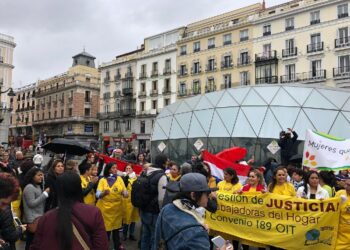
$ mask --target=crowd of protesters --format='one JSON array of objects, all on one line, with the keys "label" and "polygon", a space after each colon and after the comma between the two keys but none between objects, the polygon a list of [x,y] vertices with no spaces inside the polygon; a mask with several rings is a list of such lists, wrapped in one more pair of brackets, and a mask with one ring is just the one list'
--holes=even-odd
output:
[{"label": "crowd of protesters", "polygon": [[[123,241],[139,241],[139,249],[214,249],[210,239],[219,233],[211,231],[205,223],[203,218],[206,210],[213,213],[217,211],[216,191],[234,194],[267,192],[306,199],[325,199],[337,196],[343,197],[337,243],[337,249],[346,249],[350,244],[350,178],[348,170],[342,170],[336,175],[331,171],[318,172],[300,168],[298,165],[290,162],[292,148],[298,135],[293,130],[280,134],[281,155],[283,164],[278,164],[275,159],[269,159],[261,166],[254,166],[254,159],[249,160],[247,166],[250,170],[245,183],[240,181],[234,168],[224,168],[224,179],[220,180],[211,174],[210,166],[201,160],[201,156],[193,155],[190,160],[181,164],[170,160],[163,154],[155,155],[151,164],[149,154],[137,154],[132,150],[125,152],[121,149],[114,149],[109,157],[128,162],[122,171],[115,162],[105,164],[97,154],[89,153],[79,165],[75,160],[53,159],[44,167],[41,154],[23,155],[22,151],[12,152],[0,148],[0,191],[0,249],[15,249],[15,241],[25,236],[26,244],[25,249],[52,249],[56,250],[85,249],[107,249],[112,244],[114,249],[124,249]],[[249,249],[249,242],[240,239],[232,238],[233,249]],[[133,164],[142,165],[142,172],[138,174],[134,173]],[[136,222],[141,222],[140,232],[136,232]],[[23,224],[13,222],[15,218],[19,218]],[[258,245],[259,249],[264,249],[268,246]],[[280,249],[270,245],[269,249]]]}]

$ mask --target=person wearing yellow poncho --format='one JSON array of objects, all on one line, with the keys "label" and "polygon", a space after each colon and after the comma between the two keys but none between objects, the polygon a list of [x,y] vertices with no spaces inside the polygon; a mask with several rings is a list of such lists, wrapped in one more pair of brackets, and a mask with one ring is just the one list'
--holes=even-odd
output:
[{"label": "person wearing yellow poncho", "polygon": [[135,222],[139,221],[139,210],[132,205],[131,200],[131,196],[132,186],[133,182],[138,178],[133,170],[132,165],[131,166],[130,164],[126,166],[125,171],[126,176],[124,177],[123,178],[125,185],[129,194],[129,197],[125,198],[123,198],[123,241],[127,240],[127,236],[129,231],[129,239],[133,241],[137,240],[136,239],[134,235],[135,229]]},{"label": "person wearing yellow poncho", "polygon": [[114,249],[119,249],[121,246],[119,235],[119,230],[122,226],[123,213],[122,204],[122,197],[129,197],[124,183],[121,177],[117,176],[117,167],[116,163],[109,163],[105,166],[104,173],[104,177],[99,182],[96,193],[98,200],[96,205],[101,211],[104,221],[109,240],[112,233],[112,236],[114,245]]},{"label": "person wearing yellow poncho", "polygon": [[341,250],[348,250],[350,247],[350,179],[346,179],[348,180],[345,180],[345,190],[341,190],[336,193],[336,197],[342,197],[342,203],[340,207],[340,218],[339,223],[338,234],[336,244],[336,248],[334,249]]},{"label": "person wearing yellow poncho", "polygon": [[92,166],[90,163],[83,163],[85,164],[79,166],[80,175],[82,188],[84,199],[84,203],[87,204],[91,205],[95,205],[96,201],[95,192],[94,188],[96,183],[98,182],[98,177],[91,174]]},{"label": "person wearing yellow poncho", "polygon": [[169,165],[170,169],[170,173],[168,174],[167,175],[169,181],[179,181],[181,177],[180,172],[180,167],[174,162],[170,162]]},{"label": "person wearing yellow poncho", "polygon": [[268,191],[271,193],[288,196],[294,197],[296,196],[296,192],[294,186],[290,183],[287,182],[287,174],[286,170],[282,167],[277,167],[279,168],[276,168],[273,174],[272,182],[270,183],[268,187]]}]

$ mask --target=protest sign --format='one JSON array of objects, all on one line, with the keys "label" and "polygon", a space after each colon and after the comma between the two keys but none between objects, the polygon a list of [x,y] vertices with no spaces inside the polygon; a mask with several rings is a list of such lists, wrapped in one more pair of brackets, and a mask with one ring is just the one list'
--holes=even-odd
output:
[{"label": "protest sign", "polygon": [[264,194],[232,194],[217,192],[218,209],[216,213],[206,213],[206,222],[210,229],[239,238],[266,245],[278,247],[285,249],[293,250],[307,249],[305,250],[318,249],[328,250],[335,249],[338,227],[340,198],[333,198],[321,201],[319,200],[309,200],[268,193]]},{"label": "protest sign", "polygon": [[346,139],[336,138],[326,134],[317,131],[307,130],[305,138],[304,150],[303,155],[303,166],[308,168],[312,168],[320,170],[335,170],[350,169],[350,140]]}]

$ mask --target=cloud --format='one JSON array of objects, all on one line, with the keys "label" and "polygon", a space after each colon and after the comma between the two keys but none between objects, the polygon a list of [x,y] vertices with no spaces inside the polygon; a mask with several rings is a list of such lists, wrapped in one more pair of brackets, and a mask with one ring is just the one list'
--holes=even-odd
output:
[{"label": "cloud", "polygon": [[[82,51],[83,47],[97,58],[95,63],[110,62],[116,55],[128,52],[140,47],[145,37],[151,36],[169,30],[209,17],[227,12],[234,9],[258,2],[254,0],[239,1],[225,0],[132,0],[64,0],[59,1],[37,0],[24,1],[20,0],[0,0],[0,32],[14,37],[17,44],[14,53],[14,60],[15,68],[13,72],[14,86],[20,86],[32,83],[39,79],[44,79],[65,72],[72,64],[72,56]],[[270,5],[285,2],[285,0],[268,1]]]}]

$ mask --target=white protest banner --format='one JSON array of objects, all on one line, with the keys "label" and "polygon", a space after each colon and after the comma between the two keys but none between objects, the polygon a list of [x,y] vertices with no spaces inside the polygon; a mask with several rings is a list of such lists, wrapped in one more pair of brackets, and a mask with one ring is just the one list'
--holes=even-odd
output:
[{"label": "white protest banner", "polygon": [[303,157],[303,166],[308,168],[322,170],[335,170],[350,169],[350,139],[337,138],[327,134],[316,131],[308,130],[306,132],[304,148]]}]

